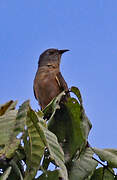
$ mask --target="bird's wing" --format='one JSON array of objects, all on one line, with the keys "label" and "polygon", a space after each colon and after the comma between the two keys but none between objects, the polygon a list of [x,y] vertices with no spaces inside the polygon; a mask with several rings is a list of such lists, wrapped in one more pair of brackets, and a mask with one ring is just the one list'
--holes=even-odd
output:
[{"label": "bird's wing", "polygon": [[69,90],[67,84],[62,75],[59,71],[56,76],[56,80],[60,89],[62,90],[60,91],[67,91],[68,95],[69,96],[70,96],[68,92]]}]

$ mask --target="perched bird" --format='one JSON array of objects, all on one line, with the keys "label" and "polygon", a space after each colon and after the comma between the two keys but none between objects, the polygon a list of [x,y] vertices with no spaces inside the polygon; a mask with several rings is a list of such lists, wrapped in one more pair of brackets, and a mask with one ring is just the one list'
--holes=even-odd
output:
[{"label": "perched bird", "polygon": [[[66,91],[68,91],[68,87],[60,71],[60,69],[61,55],[65,52],[69,51],[68,49],[60,50],[52,48],[53,49],[48,49],[41,54],[39,58],[38,65],[38,69],[35,76],[33,90],[34,88],[34,93],[35,97],[40,105],[42,110],[48,105],[53,98],[54,98],[60,93],[65,90]],[[69,93],[65,97],[70,96]]]}]

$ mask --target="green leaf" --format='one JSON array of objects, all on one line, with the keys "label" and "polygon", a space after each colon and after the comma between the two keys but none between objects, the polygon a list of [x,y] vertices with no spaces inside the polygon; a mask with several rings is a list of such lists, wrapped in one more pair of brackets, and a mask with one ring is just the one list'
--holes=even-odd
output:
[{"label": "green leaf", "polygon": [[20,143],[20,141],[14,136],[14,132],[16,121],[17,110],[15,110],[15,107],[17,102],[10,101],[4,105],[3,104],[0,108],[1,113],[0,120],[0,145],[3,145],[3,147],[0,151],[0,156],[4,156],[3,155],[8,158],[11,158],[13,155],[15,151],[18,147],[18,146]]},{"label": "green leaf", "polygon": [[57,170],[53,170],[55,171],[47,171],[38,178],[37,180],[58,180],[59,178],[59,171]]},{"label": "green leaf", "polygon": [[0,156],[5,155],[5,157],[10,158],[12,158],[14,154],[20,143],[20,140],[15,137],[21,132],[23,132],[26,121],[26,118],[27,112],[29,108],[29,101],[26,101],[19,109],[18,111],[13,109],[16,107],[16,102],[12,102],[9,106],[9,108],[7,105],[7,109],[4,114],[5,115],[0,116],[0,125],[1,123],[0,132],[0,139],[1,139],[0,143],[5,145],[3,149],[0,152]]},{"label": "green leaf", "polygon": [[[101,167],[101,168],[96,169],[92,177],[91,176],[91,180],[114,180],[114,175],[111,173],[105,168]],[[111,171],[112,171],[112,170],[111,169]],[[113,171],[113,173],[114,173],[114,172]]]},{"label": "green leaf", "polygon": [[24,128],[26,124],[27,114],[29,110],[30,105],[29,104],[29,100],[28,100],[24,102],[19,108],[16,119],[17,120],[15,126],[14,132],[16,136],[19,134],[19,133],[24,131]]},{"label": "green leaf", "polygon": [[55,163],[60,169],[59,168],[60,176],[61,177],[65,179],[63,180],[68,180],[68,177],[66,168],[64,164],[64,154],[59,144],[55,135],[46,128],[45,127],[41,127],[43,128],[43,130],[47,143],[48,151],[49,149],[51,159],[55,161]]},{"label": "green leaf", "polygon": [[72,88],[71,86],[71,92],[73,92],[77,97],[79,102],[80,102],[81,111],[82,117],[81,115],[82,122],[82,126],[84,130],[83,133],[84,131],[84,135],[86,139],[87,139],[89,132],[92,127],[92,125],[86,114],[83,106],[83,102],[81,94],[79,89],[78,88],[73,86]]},{"label": "green leaf", "polygon": [[15,152],[18,148],[20,143],[20,140],[15,138],[10,142],[9,143],[9,144],[5,146],[4,150],[5,152],[5,156],[10,159],[11,158],[12,158]]},{"label": "green leaf", "polygon": [[117,168],[117,149],[105,149],[93,148],[94,151],[99,157],[102,161],[107,161],[109,166],[115,168]]},{"label": "green leaf", "polygon": [[40,165],[40,162],[44,153],[45,146],[45,142],[44,135],[43,131],[41,127],[41,123],[39,123],[37,115],[34,111],[30,108],[27,115],[27,122],[26,120],[27,128],[27,135],[24,139],[24,145],[26,156],[27,161],[26,163],[27,167],[25,180],[32,180],[36,174],[38,169]]},{"label": "green leaf", "polygon": [[72,160],[72,164],[71,167],[72,167],[69,173],[69,180],[75,180],[80,179],[78,180],[83,180],[89,176],[95,169],[98,163],[94,160],[92,159],[93,155],[94,154],[90,148],[85,148],[87,149],[83,152],[82,153],[78,158],[79,159],[74,160],[76,159]]},{"label": "green leaf", "polygon": [[5,113],[4,115],[0,116],[0,145],[7,144],[14,129],[15,124],[16,120],[16,116],[17,112],[16,110],[12,110],[10,111]]},{"label": "green leaf", "polygon": [[0,176],[0,180],[7,180],[8,177],[11,171],[12,167],[8,167],[1,177]]},{"label": "green leaf", "polygon": [[60,171],[60,177],[64,177],[65,180],[67,180],[68,179],[67,172],[66,168],[64,164],[64,154],[58,142],[56,137],[53,133],[48,130],[45,124],[45,121],[41,120],[43,119],[39,117],[37,113],[36,114],[35,113],[36,117],[35,119],[34,116],[33,116],[32,120],[35,126],[37,131],[38,131],[38,134],[40,134],[41,138],[42,139],[45,146],[46,147],[48,148],[50,155],[50,159],[54,161],[55,161],[56,165],[60,168],[59,173]]},{"label": "green leaf", "polygon": [[[51,106],[47,108],[55,108],[54,115],[51,116],[48,123],[48,129],[54,133],[57,137],[60,144],[61,143],[63,149],[65,154],[65,160],[66,162],[70,160],[73,157],[77,150],[79,150],[79,152],[85,147],[87,143],[87,139],[89,132],[91,128],[91,124],[86,115],[82,104],[82,98],[79,89],[75,87],[72,87],[71,90],[77,96],[78,100],[77,100],[74,98],[68,98],[67,102],[59,105],[59,103],[63,95],[62,93],[57,97],[53,105],[53,102],[48,105],[49,106]],[[59,102],[58,100],[59,97]]]}]

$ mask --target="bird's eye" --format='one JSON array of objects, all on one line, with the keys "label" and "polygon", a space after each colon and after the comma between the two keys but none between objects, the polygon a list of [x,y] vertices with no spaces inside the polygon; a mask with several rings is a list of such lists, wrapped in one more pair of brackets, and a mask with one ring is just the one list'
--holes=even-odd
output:
[{"label": "bird's eye", "polygon": [[50,55],[54,54],[54,51],[50,51],[49,53]]}]

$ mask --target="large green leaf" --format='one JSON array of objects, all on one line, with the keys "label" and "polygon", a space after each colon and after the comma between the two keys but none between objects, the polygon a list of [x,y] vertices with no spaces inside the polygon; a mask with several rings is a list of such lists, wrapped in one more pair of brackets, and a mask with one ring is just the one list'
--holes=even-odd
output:
[{"label": "large green leaf", "polygon": [[89,132],[92,127],[92,125],[86,114],[83,106],[83,102],[81,94],[79,89],[78,88],[73,86],[72,88],[71,86],[71,92],[73,92],[77,97],[80,105],[81,111],[82,116],[81,114],[82,124],[83,132],[86,139],[87,139]]},{"label": "large green leaf", "polygon": [[[114,175],[111,173],[105,168],[101,167],[101,168],[96,169],[91,179],[92,180],[114,180]],[[111,171],[114,173],[112,170]]]},{"label": "large green leaf", "polygon": [[[56,136],[51,132],[47,129],[45,122],[41,117],[39,117],[37,113],[30,109],[28,113],[27,122],[27,132],[28,130],[27,136],[28,134],[27,138],[25,137],[24,144],[25,150],[27,157],[27,169],[26,174],[27,174],[25,178],[26,179],[30,180],[31,179],[35,176],[40,164],[40,162],[44,153],[44,148],[47,147],[48,147],[49,153],[50,151],[51,160],[55,161],[56,165],[58,165],[60,169],[60,176],[65,178],[65,180],[67,180],[67,172],[64,163],[64,154],[61,148],[58,143]],[[28,140],[26,139],[29,138],[29,142],[25,141]],[[37,160],[38,158],[38,162]]]},{"label": "large green leaf", "polygon": [[5,156],[8,158],[12,157],[16,149],[17,149],[20,142],[17,138],[16,140],[16,136],[14,136],[14,131],[16,123],[16,120],[17,110],[15,110],[15,105],[16,107],[17,102],[10,101],[5,104],[0,106],[0,115],[1,113],[0,120],[0,145],[3,145],[4,149],[3,147],[0,152],[0,156],[4,155]]},{"label": "large green leaf", "polygon": [[87,140],[88,134],[91,128],[91,124],[86,115],[82,104],[82,98],[79,89],[75,87],[72,87],[71,89],[71,93],[72,92],[77,96],[78,100],[77,100],[74,98],[68,98],[67,102],[63,104],[62,103],[58,103],[61,101],[62,97],[64,94],[64,92],[59,95],[56,99],[56,102],[55,100],[50,103],[48,108],[52,109],[56,108],[55,109],[55,111],[53,111],[53,113],[48,123],[48,129],[54,133],[57,136],[58,140],[61,144],[65,154],[65,160],[67,161],[71,159],[76,152],[77,150],[81,151],[83,147],[85,147],[87,143]]},{"label": "large green leaf", "polygon": [[23,132],[24,130],[24,128],[26,124],[27,115],[29,110],[30,105],[28,104],[30,103],[28,99],[27,101],[24,102],[19,108],[16,119],[17,120],[15,126],[14,133],[16,136],[20,133],[18,132]]},{"label": "large green leaf", "polygon": [[[4,147],[0,152],[1,157],[3,154],[8,158],[12,158],[13,155],[18,147],[20,143],[20,141],[16,136],[20,133],[24,131],[24,127],[26,122],[26,118],[27,112],[29,108],[29,101],[27,101],[20,107],[18,111],[16,109],[15,111],[16,102],[11,101],[13,102],[7,103],[3,106],[2,106],[4,110],[4,114],[1,116],[0,117],[0,125],[1,123],[0,132],[0,144],[4,144]],[[9,103],[9,107],[8,105]]]},{"label": "large green leaf", "polygon": [[102,161],[107,161],[109,166],[115,168],[117,168],[117,149],[105,149],[93,148],[94,151],[99,157]]},{"label": "large green leaf", "polygon": [[47,142],[47,146],[50,153],[51,160],[55,161],[55,164],[59,167],[60,177],[64,178],[64,180],[68,180],[68,177],[66,168],[64,164],[65,163],[64,158],[64,154],[59,144],[56,136],[46,128],[42,126],[43,131]]},{"label": "large green leaf", "polygon": [[14,129],[16,121],[16,116],[17,112],[16,110],[12,110],[10,111],[5,113],[4,115],[0,116],[0,145],[6,145],[8,142]]},{"label": "large green leaf", "polygon": [[94,154],[90,148],[85,148],[87,149],[83,152],[82,153],[78,158],[79,159],[76,159],[72,160],[72,162],[71,167],[72,167],[69,173],[69,179],[72,180],[83,180],[89,176],[95,169],[98,163],[94,160],[92,159],[93,155]]},{"label": "large green leaf", "polygon": [[[9,176],[10,179],[14,179],[15,180],[21,178],[19,179],[23,179],[23,177],[22,175],[24,171],[23,170],[21,161],[23,156],[21,155],[19,146],[20,144],[20,139],[16,139],[18,138],[16,136],[22,131],[23,133],[25,122],[26,121],[22,120],[22,116],[19,116],[21,109],[20,107],[18,112],[16,109],[15,111],[16,102],[10,101],[10,103],[7,103],[3,106],[3,104],[1,109],[5,111],[2,111],[2,115],[0,117],[1,122],[0,120],[1,125],[0,130],[0,136],[1,140],[0,142],[3,142],[4,145],[0,152],[0,155],[3,160],[4,157],[4,161],[1,161],[1,168],[5,171],[7,167],[12,166],[12,169]],[[6,160],[6,158],[8,159],[10,160]],[[28,104],[27,108],[29,106]],[[27,104],[29,103],[24,103]],[[26,112],[26,107],[25,110]],[[9,104],[9,106],[7,105]]]},{"label": "large green leaf", "polygon": [[25,180],[32,180],[36,174],[38,169],[39,169],[40,163],[41,160],[44,153],[45,146],[45,142],[44,135],[43,131],[40,126],[39,120],[35,112],[34,112],[30,107],[27,115],[27,119],[26,123],[27,127],[26,135],[24,139],[24,145],[26,156],[26,164],[27,168],[26,173]]}]

